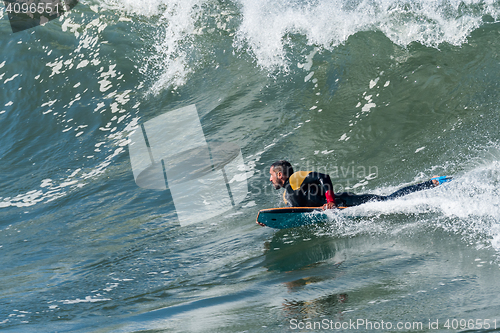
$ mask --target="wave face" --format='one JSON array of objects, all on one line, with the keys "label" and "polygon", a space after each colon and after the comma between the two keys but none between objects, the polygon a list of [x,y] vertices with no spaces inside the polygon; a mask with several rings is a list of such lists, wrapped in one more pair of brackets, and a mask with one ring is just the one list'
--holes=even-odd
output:
[{"label": "wave face", "polygon": [[[7,331],[159,331],[180,332],[289,331],[291,319],[303,320],[375,318],[389,322],[439,319],[440,325],[467,312],[473,318],[497,318],[500,239],[500,145],[499,32],[500,4],[496,1],[299,1],[107,0],[81,1],[69,13],[42,26],[16,33],[11,32],[7,15],[0,19],[0,86],[0,303],[0,329]],[[193,191],[180,187],[187,213],[180,222],[172,180],[144,188],[137,186],[130,156],[131,137],[148,132],[155,119],[171,119],[172,111],[195,105],[191,120],[197,127],[181,133],[211,147],[224,147],[244,162],[227,171],[222,189],[240,193],[221,204],[228,211],[202,211],[209,199],[195,197]],[[269,184],[269,166],[277,159],[288,159],[296,169],[330,173],[336,191],[385,194],[436,175],[453,175],[453,182],[390,202],[371,203],[333,214],[325,224],[278,232],[254,225],[257,210],[283,205],[281,194]],[[215,169],[230,168],[223,157],[216,168],[193,164],[194,156],[174,153],[198,150],[179,141],[168,153],[169,161],[141,166],[160,178],[166,170],[202,170],[208,180]],[[196,205],[199,219],[189,222],[189,204]],[[145,147],[167,147],[169,143],[140,142]],[[236,185],[246,180],[248,192]],[[182,114],[176,114],[176,122],[183,124]]]},{"label": "wave face", "polygon": [[159,27],[154,48],[158,53],[150,57],[151,62],[161,68],[160,80],[154,88],[155,92],[170,85],[184,84],[184,76],[196,69],[195,60],[201,55],[214,58],[213,39],[224,40],[231,43],[229,50],[241,55],[248,52],[259,67],[270,71],[289,70],[297,57],[304,54],[304,48],[317,47],[323,50],[333,51],[337,47],[346,43],[350,37],[360,32],[380,31],[396,45],[405,47],[414,42],[427,46],[437,48],[444,43],[455,46],[465,44],[470,33],[486,22],[496,21],[500,9],[497,1],[345,1],[175,1],[131,2],[116,4],[112,1],[107,3],[110,7],[155,20]]}]

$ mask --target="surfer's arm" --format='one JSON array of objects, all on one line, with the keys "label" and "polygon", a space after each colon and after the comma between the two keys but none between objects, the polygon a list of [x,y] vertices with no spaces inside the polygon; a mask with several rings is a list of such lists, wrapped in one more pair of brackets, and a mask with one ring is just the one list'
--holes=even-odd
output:
[{"label": "surfer's arm", "polygon": [[336,208],[335,198],[334,195],[333,190],[333,186],[330,178],[329,175],[319,174],[319,180],[323,187],[325,191],[325,195],[327,202],[327,203],[322,206],[323,210]]}]

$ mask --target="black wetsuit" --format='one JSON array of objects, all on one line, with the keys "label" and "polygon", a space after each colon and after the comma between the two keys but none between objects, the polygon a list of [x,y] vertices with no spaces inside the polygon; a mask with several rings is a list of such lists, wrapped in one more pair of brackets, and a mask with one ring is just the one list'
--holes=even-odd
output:
[{"label": "black wetsuit", "polygon": [[284,185],[285,191],[283,195],[285,203],[289,206],[296,207],[317,207],[321,206],[327,202],[325,194],[327,190],[333,190],[333,186],[329,176],[328,175],[316,172],[298,171],[291,175]]},{"label": "black wetsuit", "polygon": [[[329,175],[315,172],[299,171],[291,175],[284,185],[285,191],[283,195],[285,203],[289,206],[296,207],[319,207],[328,202],[325,195],[326,191],[334,189]],[[336,207],[347,207],[356,206],[371,201],[384,201],[393,199],[418,191],[432,188],[435,186],[431,180],[422,183],[405,187],[391,194],[386,196],[371,194],[364,194],[358,195],[348,192],[338,193],[334,194]]]},{"label": "black wetsuit", "polygon": [[367,202],[372,201],[384,201],[393,199],[418,191],[432,188],[435,186],[431,180],[418,184],[405,187],[389,195],[385,196],[378,195],[372,194],[364,194],[358,195],[346,192],[334,194],[335,198],[336,205],[339,207],[348,207],[360,205]]}]

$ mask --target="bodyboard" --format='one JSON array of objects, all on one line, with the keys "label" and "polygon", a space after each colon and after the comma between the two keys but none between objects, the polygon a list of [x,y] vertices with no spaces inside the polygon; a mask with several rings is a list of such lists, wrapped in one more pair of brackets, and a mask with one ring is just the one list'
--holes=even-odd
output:
[{"label": "bodyboard", "polygon": [[[325,211],[322,210],[321,207],[286,207],[282,208],[273,208],[260,210],[257,216],[256,222],[259,224],[278,229],[283,229],[303,226],[311,224],[324,222],[328,221],[328,217]],[[343,206],[338,208],[344,208]]]}]

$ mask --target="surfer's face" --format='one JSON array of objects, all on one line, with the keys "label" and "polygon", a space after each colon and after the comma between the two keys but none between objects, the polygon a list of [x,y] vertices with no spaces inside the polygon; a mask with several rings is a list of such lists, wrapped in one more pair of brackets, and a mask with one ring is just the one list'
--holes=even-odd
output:
[{"label": "surfer's face", "polygon": [[271,167],[270,170],[270,180],[275,188],[275,189],[279,189],[283,186],[285,182],[284,177],[282,172],[275,172],[273,167]]}]

